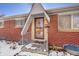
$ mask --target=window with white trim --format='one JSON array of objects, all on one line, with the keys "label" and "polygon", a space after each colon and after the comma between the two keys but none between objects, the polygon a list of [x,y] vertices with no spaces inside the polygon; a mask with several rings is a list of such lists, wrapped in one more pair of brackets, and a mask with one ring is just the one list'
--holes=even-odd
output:
[{"label": "window with white trim", "polygon": [[79,30],[79,14],[74,14],[73,17],[73,28],[77,29],[78,28]]},{"label": "window with white trim", "polygon": [[0,20],[0,28],[4,28],[4,20]]},{"label": "window with white trim", "polygon": [[25,23],[25,18],[16,18],[16,27],[19,28],[23,28]]},{"label": "window with white trim", "polygon": [[72,14],[66,14],[62,15],[64,14],[60,15],[59,14],[58,21],[58,31],[62,31],[66,32],[64,31],[73,32],[79,32],[79,13],[76,13]]}]

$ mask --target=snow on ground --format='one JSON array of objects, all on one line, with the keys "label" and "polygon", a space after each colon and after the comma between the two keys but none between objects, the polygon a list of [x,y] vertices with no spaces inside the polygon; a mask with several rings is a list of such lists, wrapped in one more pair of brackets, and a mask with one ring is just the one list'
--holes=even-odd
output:
[{"label": "snow on ground", "polygon": [[[46,56],[44,55],[35,53],[27,52],[20,52],[21,50],[22,46],[23,45],[18,45],[16,42],[16,49],[14,49],[10,48],[14,45],[13,44],[11,41],[8,45],[7,42],[5,40],[1,40],[3,41],[0,41],[0,56],[13,56],[17,53],[19,52],[21,53],[18,54],[21,56]],[[31,46],[27,45],[28,48]]]},{"label": "snow on ground", "polygon": [[50,50],[49,55],[50,56],[75,56],[73,55],[72,55],[67,52],[60,51],[62,52]]},{"label": "snow on ground", "polygon": [[[35,53],[27,52],[21,52],[20,53],[22,46],[23,45],[18,45],[18,43],[16,43],[16,49],[14,49],[10,48],[14,45],[13,44],[11,41],[8,45],[7,42],[8,41],[2,40],[0,42],[0,56],[12,56],[16,54],[17,53],[20,52],[19,54],[17,55],[20,56],[47,56],[45,55]],[[56,51],[50,50],[48,55],[51,56],[74,56],[72,55],[67,52],[64,53],[63,51],[59,52],[60,51]],[[33,45],[30,44],[25,46],[27,47],[28,48],[29,48]],[[34,47],[33,49],[35,49]]]},{"label": "snow on ground", "polygon": [[16,45],[17,46],[16,49],[12,49],[10,48],[13,44],[14,43],[7,44],[6,41],[0,41],[0,56],[7,56],[5,55],[10,56],[12,56],[18,52],[22,50],[21,49],[22,46],[17,44],[16,42]]},{"label": "snow on ground", "polygon": [[32,47],[33,43],[31,43],[25,46],[27,48],[36,49],[38,47]]},{"label": "snow on ground", "polygon": [[19,56],[47,56],[45,55],[35,53],[27,52],[23,52],[19,53]]}]

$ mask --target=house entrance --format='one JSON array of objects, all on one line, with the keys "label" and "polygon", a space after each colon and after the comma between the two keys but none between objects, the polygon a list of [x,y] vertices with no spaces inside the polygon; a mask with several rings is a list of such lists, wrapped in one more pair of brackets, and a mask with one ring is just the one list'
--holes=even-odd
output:
[{"label": "house entrance", "polygon": [[35,24],[34,31],[35,33],[34,38],[40,40],[38,39],[43,40],[44,40],[44,17],[38,17],[40,18],[35,18],[34,23],[35,21],[34,26]]}]

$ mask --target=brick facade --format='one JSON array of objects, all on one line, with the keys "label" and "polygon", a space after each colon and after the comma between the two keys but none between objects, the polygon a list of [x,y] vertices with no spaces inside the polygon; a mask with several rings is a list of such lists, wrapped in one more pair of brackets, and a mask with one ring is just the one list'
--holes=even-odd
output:
[{"label": "brick facade", "polygon": [[7,38],[5,39],[7,40],[16,41],[20,40],[21,36],[20,34],[21,30],[21,28],[15,28],[15,20],[7,20],[9,21],[4,21],[4,28],[0,28],[0,38],[3,37]]},{"label": "brick facade", "polygon": [[[79,32],[58,32],[58,16],[56,15],[52,15],[51,17],[50,15],[51,21],[49,25],[50,25],[50,26],[48,30],[48,39],[49,43],[48,41],[49,45],[53,45],[54,43],[54,45],[63,46],[65,44],[70,44],[68,43],[73,44],[79,44]],[[4,22],[4,28],[0,28],[0,38],[3,37],[7,38],[5,39],[8,40],[15,41],[19,41],[22,37],[21,36],[21,32],[22,28],[16,28],[15,25],[15,20],[14,19],[12,20],[8,20]],[[30,26],[28,31],[30,32],[30,40],[31,38],[31,33],[32,35],[31,30],[31,26]]]},{"label": "brick facade", "polygon": [[65,44],[78,44],[79,46],[79,32],[58,32],[58,16],[57,15],[53,15],[49,17],[51,17],[50,29],[49,27],[48,33],[48,37],[49,45],[53,45],[62,46]]}]

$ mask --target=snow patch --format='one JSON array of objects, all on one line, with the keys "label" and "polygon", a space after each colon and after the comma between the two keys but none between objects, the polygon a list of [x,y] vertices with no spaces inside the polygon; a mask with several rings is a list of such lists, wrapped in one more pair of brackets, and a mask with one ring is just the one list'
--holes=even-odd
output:
[{"label": "snow patch", "polygon": [[29,44],[25,46],[27,49],[31,48],[32,49],[36,49],[38,47],[32,47],[32,43]]},{"label": "snow patch", "polygon": [[48,55],[51,56],[75,56],[73,55],[72,55],[67,52],[60,51],[56,51],[50,50]]},{"label": "snow patch", "polygon": [[[15,43],[16,49],[12,49],[11,47],[14,46],[13,44],[13,42],[9,42],[8,44],[7,41],[3,40],[0,41],[0,56],[14,56],[15,54],[19,53],[17,56],[21,55],[20,56],[46,56],[41,54],[37,54],[37,53],[31,53],[31,52],[20,52],[23,45],[18,45],[18,43],[17,42]],[[32,47],[32,44],[28,44],[28,45],[26,45],[27,48],[32,48],[32,49],[36,49],[36,47]],[[19,52],[20,52],[20,53]]]},{"label": "snow patch", "polygon": [[16,49],[12,49],[9,47],[13,46],[13,43],[7,44],[7,42],[5,41],[0,41],[0,56],[7,56],[5,55],[10,56],[12,56],[18,52],[22,50],[21,49],[22,46],[17,44],[16,42]]},{"label": "snow patch", "polygon": [[19,56],[47,56],[45,55],[35,53],[27,52],[23,52],[19,53]]}]

